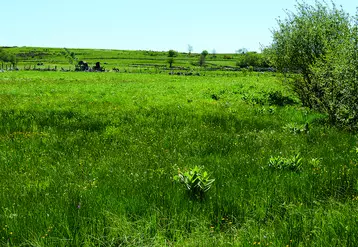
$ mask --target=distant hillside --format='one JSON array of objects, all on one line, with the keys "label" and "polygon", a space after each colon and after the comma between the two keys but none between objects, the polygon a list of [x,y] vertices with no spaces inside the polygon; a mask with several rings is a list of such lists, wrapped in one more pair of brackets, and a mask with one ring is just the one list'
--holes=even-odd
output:
[{"label": "distant hillside", "polygon": [[199,70],[203,69],[208,70],[237,70],[241,68],[250,66],[250,64],[242,64],[245,66],[240,66],[239,62],[249,55],[253,58],[253,54],[257,57],[253,59],[261,59],[262,55],[257,53],[240,54],[208,54],[205,59],[205,66],[199,66],[199,60],[201,55],[197,53],[177,53],[173,59],[173,63],[171,69],[170,66],[168,52],[148,51],[115,50],[103,49],[80,49],[33,47],[3,47],[3,50],[16,56],[17,60],[17,65],[20,70],[27,69],[37,69],[39,70],[48,68],[55,69],[59,69],[74,70],[79,61],[83,61],[87,62],[89,66],[94,66],[96,62],[100,62],[101,66],[107,71],[119,71],[146,70],[156,72],[164,70]]}]

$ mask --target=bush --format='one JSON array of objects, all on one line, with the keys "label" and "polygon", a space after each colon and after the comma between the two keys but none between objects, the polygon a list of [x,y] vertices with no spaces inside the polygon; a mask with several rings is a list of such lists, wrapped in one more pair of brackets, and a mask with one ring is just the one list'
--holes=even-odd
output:
[{"label": "bush", "polygon": [[173,50],[169,50],[168,53],[168,57],[175,57],[179,54],[177,52]]},{"label": "bush", "polygon": [[288,13],[288,18],[284,20],[278,20],[279,28],[273,32],[273,42],[270,48],[265,51],[273,65],[282,73],[292,72],[296,72],[298,76],[294,80],[293,87],[302,101],[303,105],[320,111],[327,114],[331,123],[351,128],[357,128],[358,119],[357,92],[357,71],[358,67],[357,52],[357,26],[358,20],[357,16],[353,26],[349,16],[341,9],[337,9],[333,3],[331,7],[325,3],[323,4],[317,1],[313,7],[303,2],[298,4],[296,8],[297,13]]},{"label": "bush", "polygon": [[14,54],[10,54],[6,52],[2,49],[0,49],[0,61],[5,62],[5,63],[8,62],[12,64],[14,67],[16,64],[16,56]]},{"label": "bush", "polygon": [[358,129],[358,78],[357,74],[358,70],[358,59],[357,52],[358,42],[357,27],[355,27],[352,32],[349,38],[337,45],[335,48],[328,51],[324,59],[318,60],[312,67],[312,84],[316,89],[316,94],[312,96],[312,102],[315,108],[328,114],[330,122],[341,127],[352,129]]},{"label": "bush", "polygon": [[245,68],[250,66],[255,67],[264,67],[263,62],[262,54],[261,54],[254,52],[246,52],[248,53],[240,54],[239,53],[239,57],[237,63],[236,61],[236,66],[240,67],[241,68]]}]

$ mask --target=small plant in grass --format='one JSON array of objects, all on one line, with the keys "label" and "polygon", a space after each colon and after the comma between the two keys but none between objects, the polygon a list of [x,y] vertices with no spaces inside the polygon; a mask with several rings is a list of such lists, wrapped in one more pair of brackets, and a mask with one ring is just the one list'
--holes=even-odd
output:
[{"label": "small plant in grass", "polygon": [[306,123],[303,125],[301,125],[293,123],[290,123],[283,127],[283,128],[289,132],[295,134],[299,134],[304,133],[308,134],[309,132],[309,125],[310,124]]},{"label": "small plant in grass", "polygon": [[205,194],[211,187],[211,186],[215,180],[215,179],[210,178],[210,176],[207,171],[204,171],[202,167],[196,166],[193,168],[183,172],[179,170],[178,171],[178,175],[174,175],[174,180],[183,184],[184,184],[190,198],[195,199],[202,200],[205,198]]},{"label": "small plant in grass", "polygon": [[286,170],[293,171],[297,172],[302,170],[302,158],[301,158],[299,153],[294,156],[290,158],[285,158],[280,156],[272,157],[269,160],[268,166],[273,169],[278,170]]},{"label": "small plant in grass", "polygon": [[326,172],[326,170],[324,166],[322,166],[322,162],[321,164],[322,159],[316,158],[312,158],[308,163],[311,167],[314,174],[321,174],[322,172]]}]

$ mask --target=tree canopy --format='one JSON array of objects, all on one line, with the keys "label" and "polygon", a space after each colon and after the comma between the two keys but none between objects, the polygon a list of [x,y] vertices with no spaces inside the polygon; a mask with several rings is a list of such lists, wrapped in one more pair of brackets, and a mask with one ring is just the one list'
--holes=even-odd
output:
[{"label": "tree canopy", "polygon": [[316,1],[314,5],[310,5],[304,2],[298,2],[296,6],[296,12],[287,12],[287,16],[285,20],[278,19],[278,28],[273,31],[273,41],[270,47],[265,51],[268,55],[272,64],[280,71],[284,73],[291,72],[295,72],[297,76],[293,83],[293,87],[300,97],[303,104],[327,114],[332,123],[357,128],[358,118],[357,84],[358,82],[356,72],[358,68],[357,51],[357,29],[358,17],[352,18],[343,9],[337,8],[333,2],[330,5],[324,2]]},{"label": "tree canopy", "polygon": [[4,51],[4,49],[0,49],[0,61],[6,62],[10,62],[13,65],[17,64],[16,63],[16,56],[12,54],[10,54]]}]

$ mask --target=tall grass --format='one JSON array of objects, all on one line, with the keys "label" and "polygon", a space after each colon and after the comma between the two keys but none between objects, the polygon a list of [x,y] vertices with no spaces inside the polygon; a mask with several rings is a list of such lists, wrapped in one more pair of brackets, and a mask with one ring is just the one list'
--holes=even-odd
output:
[{"label": "tall grass", "polygon": [[[165,75],[32,72],[0,73],[0,244],[6,246],[229,246],[267,245],[272,246],[357,246],[357,169],[358,159],[356,135],[340,131],[325,124],[324,117],[301,107],[294,96],[274,76],[259,74],[234,77],[176,77]],[[189,169],[197,165],[204,167],[215,181],[202,202],[187,198],[185,188],[173,180],[179,169]],[[302,160],[302,170],[297,172],[283,169],[271,169],[268,164],[271,157],[289,158],[299,153]],[[276,91],[298,103],[282,106],[273,104],[269,96]]]}]

